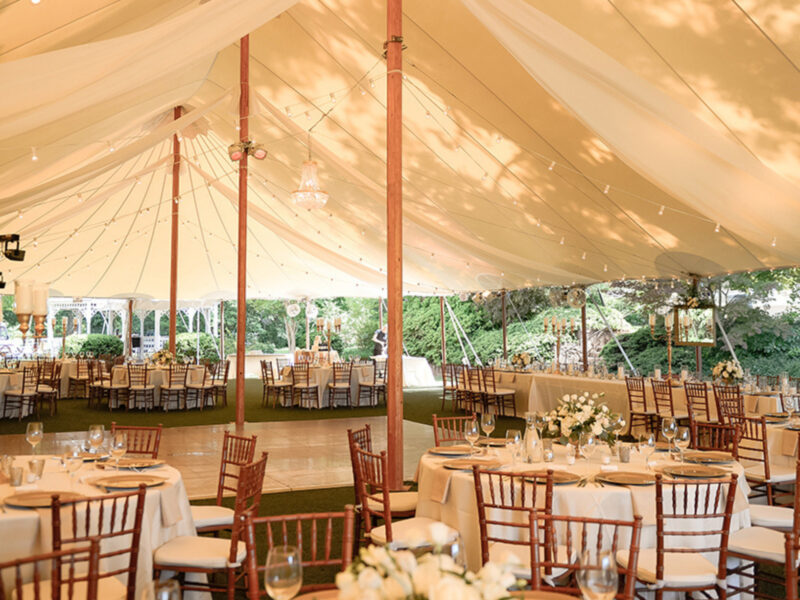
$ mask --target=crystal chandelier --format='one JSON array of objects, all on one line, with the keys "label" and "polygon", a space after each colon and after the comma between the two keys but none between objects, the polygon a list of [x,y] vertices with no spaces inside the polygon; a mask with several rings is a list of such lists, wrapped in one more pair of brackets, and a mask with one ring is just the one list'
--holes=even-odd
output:
[{"label": "crystal chandelier", "polygon": [[309,155],[308,160],[303,163],[301,177],[298,189],[291,193],[293,202],[300,208],[312,209],[321,208],[328,202],[329,194],[320,188],[317,170],[317,163],[311,160],[311,144],[309,135],[309,144],[308,142]]}]

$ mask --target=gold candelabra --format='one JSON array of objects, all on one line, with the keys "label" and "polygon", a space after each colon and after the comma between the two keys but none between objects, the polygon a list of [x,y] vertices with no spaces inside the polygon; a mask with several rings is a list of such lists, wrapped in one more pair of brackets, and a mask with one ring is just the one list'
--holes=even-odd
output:
[{"label": "gold candelabra", "polygon": [[[554,315],[551,320],[544,318],[544,333],[548,333],[548,327],[556,337],[556,366],[555,371],[557,374],[561,374],[560,367],[561,339],[562,334],[566,331],[567,326],[567,322],[565,318],[558,320]],[[570,334],[574,334],[575,326],[574,320],[572,317],[569,324]]]},{"label": "gold candelabra", "polygon": [[331,361],[331,339],[334,332],[338,334],[341,330],[341,318],[337,317],[332,320],[332,321],[328,319],[318,318],[316,322],[316,329],[324,334],[327,340],[327,360],[330,365]]},{"label": "gold candelabra", "polygon": [[651,338],[656,341],[667,341],[668,369],[667,381],[672,381],[672,354],[673,336],[674,314],[671,310],[664,317],[665,335],[656,335],[655,331],[656,319],[656,314],[650,314],[649,318],[650,332]]},{"label": "gold candelabra", "polygon": [[18,313],[17,317],[19,324],[19,329],[22,335],[23,347],[24,349],[28,330],[29,332],[29,325],[31,314],[29,313]]}]

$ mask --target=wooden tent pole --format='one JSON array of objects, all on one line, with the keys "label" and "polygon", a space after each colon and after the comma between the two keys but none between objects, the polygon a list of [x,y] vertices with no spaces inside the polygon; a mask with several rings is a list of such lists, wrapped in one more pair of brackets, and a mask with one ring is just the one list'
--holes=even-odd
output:
[{"label": "wooden tent pole", "polygon": [[305,313],[305,350],[310,350],[310,319],[308,314],[309,302],[310,301],[306,300]]},{"label": "wooden tent pole", "polygon": [[127,341],[127,356],[132,356],[132,341],[133,319],[133,299],[129,299],[128,306],[128,316]]},{"label": "wooden tent pole", "polygon": [[[179,211],[180,181],[180,141],[177,131],[173,136],[172,194],[171,211],[171,247],[170,270],[170,282],[169,350],[174,356],[176,349],[177,298],[178,259]],[[178,120],[181,116],[181,106],[175,106],[173,114],[174,120]]]},{"label": "wooden tent pole", "polygon": [[508,358],[507,347],[507,313],[506,306],[507,294],[506,290],[503,290],[502,295],[502,329],[503,351],[503,358],[505,362]]},{"label": "wooden tent pole", "polygon": [[222,299],[219,309],[220,310],[219,331],[219,335],[220,351],[219,353],[221,362],[226,360],[225,352],[225,330],[224,307],[225,303]]},{"label": "wooden tent pole", "polygon": [[582,353],[583,371],[588,372],[588,355],[587,332],[587,313],[585,301],[581,309],[581,326],[582,348]]},{"label": "wooden tent pole", "polygon": [[[237,285],[237,332],[236,355],[236,431],[243,429],[245,414],[245,351],[246,329],[246,263],[247,241],[247,210],[248,154],[243,151],[239,164],[238,193],[239,197],[238,216],[238,262]],[[247,142],[249,137],[249,34],[240,39],[240,95],[239,108],[240,142]]]},{"label": "wooden tent pole", "polygon": [[445,373],[445,367],[447,363],[446,341],[445,332],[444,298],[443,296],[440,296],[440,316],[441,338],[441,349],[442,359],[441,363],[442,369],[442,375],[444,379]]},{"label": "wooden tent pole", "polygon": [[403,392],[402,365],[403,343],[403,298],[402,293],[403,271],[402,232],[403,222],[402,193],[402,62],[403,41],[402,36],[402,0],[387,0],[387,38],[386,45],[387,93],[387,286],[388,354],[386,378],[387,396],[387,424],[389,485],[395,489],[400,489],[403,479]]}]

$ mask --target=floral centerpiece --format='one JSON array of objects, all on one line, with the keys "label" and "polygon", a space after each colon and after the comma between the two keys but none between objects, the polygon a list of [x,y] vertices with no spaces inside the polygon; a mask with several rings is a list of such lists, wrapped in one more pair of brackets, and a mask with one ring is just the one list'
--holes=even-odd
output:
[{"label": "floral centerpiece", "polygon": [[744,375],[740,365],[739,364],[729,360],[730,361],[721,361],[714,366],[712,370],[712,376],[717,379],[728,385],[732,385],[742,380]]},{"label": "floral centerpiece", "polygon": [[614,443],[612,425],[616,423],[618,415],[611,413],[606,404],[598,402],[605,394],[594,394],[590,395],[587,391],[580,395],[574,394],[566,394],[562,397],[559,407],[546,414],[545,418],[550,430],[555,430],[560,436],[562,442],[577,442],[582,434],[591,433],[604,441]]},{"label": "floral centerpiece", "polygon": [[157,351],[152,354],[150,358],[151,362],[157,365],[162,366],[168,366],[174,362],[174,355],[166,349],[162,349]]},{"label": "floral centerpiece", "polygon": [[523,368],[529,366],[531,363],[531,355],[527,352],[523,352],[521,353],[517,353],[512,355],[511,359],[511,363],[513,367],[518,368]]},{"label": "floral centerpiece", "polygon": [[361,549],[359,558],[347,569],[337,574],[336,579],[339,600],[448,600],[457,599],[480,600],[494,600],[511,599],[511,594],[507,591],[513,586],[524,585],[525,581],[517,581],[509,566],[504,566],[489,562],[476,573],[468,572],[447,554],[435,553],[424,554],[418,558],[409,550],[392,550],[382,546],[371,546]]}]

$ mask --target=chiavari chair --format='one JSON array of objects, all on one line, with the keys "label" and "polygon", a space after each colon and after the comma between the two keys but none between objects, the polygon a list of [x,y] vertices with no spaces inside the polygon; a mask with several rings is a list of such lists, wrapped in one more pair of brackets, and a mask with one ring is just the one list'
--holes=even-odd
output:
[{"label": "chiavari chair", "polygon": [[517,415],[515,397],[515,391],[510,388],[502,388],[497,386],[495,372],[493,367],[485,367],[481,369],[481,379],[483,386],[483,395],[485,408],[490,411],[492,406],[498,407],[496,413],[506,417],[506,409],[510,407],[515,418]]},{"label": "chiavari chair", "polygon": [[114,421],[111,422],[111,435],[118,431],[125,432],[127,439],[127,443],[126,454],[131,455],[146,456],[154,459],[158,458],[162,428],[162,423],[155,427],[145,426],[125,426],[119,425]]},{"label": "chiavari chair", "polygon": [[47,402],[49,405],[49,412],[51,416],[57,415],[58,400],[60,396],[61,373],[62,367],[62,363],[53,363],[48,373],[46,370],[44,373],[40,372],[39,380],[36,388],[38,397],[40,403]]},{"label": "chiavari chair", "polygon": [[465,428],[468,423],[477,418],[475,412],[470,415],[450,417],[438,417],[436,413],[432,415],[433,421],[434,438],[435,446],[439,446],[448,442],[466,442],[465,432]]},{"label": "chiavari chair", "polygon": [[687,410],[690,421],[692,420],[700,422],[708,422],[712,421],[709,407],[708,388],[706,382],[694,382],[684,381],[684,387],[686,398]]},{"label": "chiavari chair", "polygon": [[446,364],[442,364],[442,383],[443,387],[442,392],[442,401],[441,410],[444,410],[446,402],[449,399],[451,403],[451,410],[455,412],[456,406],[456,398],[457,384],[456,365],[444,363]]},{"label": "chiavari chair", "polygon": [[308,363],[296,363],[292,368],[292,385],[293,395],[292,404],[296,405],[295,398],[299,401],[297,403],[302,408],[311,408],[313,402],[317,408],[321,408],[318,385],[310,382],[310,375]]},{"label": "chiavari chair", "polygon": [[655,403],[655,407],[659,418],[672,417],[676,419],[684,419],[688,418],[687,412],[675,411],[672,388],[672,384],[670,380],[664,380],[652,378],[650,381]]},{"label": "chiavari chair", "polygon": [[217,403],[227,407],[227,388],[230,365],[230,360],[224,360],[224,367],[221,362],[217,364],[216,370],[212,379],[213,392],[216,405]]},{"label": "chiavari chair", "polygon": [[634,428],[638,426],[644,427],[646,432],[658,431],[658,415],[656,411],[649,409],[645,391],[644,377],[625,377],[628,400],[630,417],[630,426],[629,430],[632,435]]},{"label": "chiavari chair", "polygon": [[[149,372],[148,365],[144,364],[128,364],[128,405],[132,404],[132,408],[137,409],[141,403],[146,412],[155,407],[155,386],[149,380]],[[126,407],[131,409],[131,406]]]},{"label": "chiavari chair", "polygon": [[708,451],[729,452],[734,459],[738,458],[739,429],[733,425],[714,423],[706,423],[694,421],[690,421],[690,433],[691,439],[690,446],[693,450],[700,451]]},{"label": "chiavari chair", "polygon": [[281,406],[287,406],[287,400],[290,406],[293,392],[291,382],[284,380],[279,380],[275,378],[271,361],[261,360],[262,382],[263,389],[262,398],[262,406],[267,407],[271,397],[273,400],[272,405],[273,409],[280,401]]},{"label": "chiavari chair", "polygon": [[184,363],[173,363],[169,365],[168,380],[168,385],[162,385],[160,392],[160,403],[165,412],[169,410],[170,402],[174,402],[176,411],[180,409],[182,400],[185,399],[188,365]]},{"label": "chiavari chair", "polygon": [[352,408],[351,387],[352,363],[340,362],[333,363],[333,378],[327,385],[329,397],[329,408],[335,408],[339,397],[342,396],[345,401],[346,405]]},{"label": "chiavari chair", "polygon": [[89,359],[79,358],[76,361],[76,373],[68,377],[68,392],[67,396],[71,398],[88,398],[89,368]]},{"label": "chiavari chair", "polygon": [[713,387],[717,409],[718,419],[721,423],[728,423],[731,416],[737,416],[744,417],[745,415],[743,396],[739,385],[735,385],[731,386],[727,385],[714,384]]},{"label": "chiavari chair", "polygon": [[23,367],[21,381],[18,387],[12,387],[4,392],[3,418],[15,416],[20,420],[26,415],[38,414],[38,406],[36,402],[38,382],[37,375],[35,367]]},{"label": "chiavari chair", "polygon": [[371,363],[373,367],[373,374],[372,381],[359,381],[358,385],[357,400],[356,406],[360,407],[362,398],[368,402],[368,406],[377,406],[382,395],[385,404],[386,394],[386,361],[378,361],[373,359]]}]

